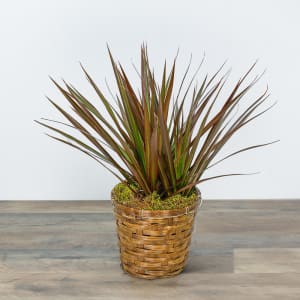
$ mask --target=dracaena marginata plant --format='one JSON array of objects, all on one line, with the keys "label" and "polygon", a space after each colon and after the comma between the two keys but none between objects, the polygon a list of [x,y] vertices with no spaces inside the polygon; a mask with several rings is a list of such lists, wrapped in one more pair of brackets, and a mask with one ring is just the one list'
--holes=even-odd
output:
[{"label": "dracaena marginata plant", "polygon": [[[52,105],[67,119],[69,123],[44,119],[77,131],[84,139],[59,128],[51,126],[45,122],[36,122],[55,132],[59,136],[48,135],[54,139],[79,150],[91,157],[114,174],[119,180],[135,186],[140,194],[146,196],[156,191],[162,200],[172,195],[179,194],[189,196],[194,190],[196,185],[205,181],[225,176],[244,175],[243,173],[217,174],[209,178],[202,177],[207,169],[226,159],[245,151],[268,145],[274,142],[250,146],[243,148],[216,161],[217,156],[222,148],[238,131],[270,109],[273,105],[260,109],[268,97],[268,88],[252,101],[237,115],[237,107],[249,91],[259,80],[260,76],[256,76],[249,81],[249,77],[254,68],[255,64],[238,80],[228,95],[221,97],[221,92],[228,77],[228,72],[221,76],[224,64],[213,76],[206,75],[198,86],[192,86],[199,68],[187,83],[187,77],[189,73],[191,62],[187,66],[176,92],[174,90],[176,57],[168,73],[165,62],[163,69],[162,78],[157,80],[149,64],[146,46],[142,45],[141,50],[141,67],[139,73],[141,87],[139,91],[135,90],[121,65],[115,61],[109,49],[108,50],[118,89],[116,97],[111,93],[111,99],[107,98],[86,70],[81,66],[91,86],[99,99],[93,103],[72,85],[64,81],[64,87],[51,79],[67,101],[71,106],[76,117],[72,115],[55,102],[48,98]],[[110,118],[103,115],[103,109]],[[220,106],[217,110],[216,102]]]}]

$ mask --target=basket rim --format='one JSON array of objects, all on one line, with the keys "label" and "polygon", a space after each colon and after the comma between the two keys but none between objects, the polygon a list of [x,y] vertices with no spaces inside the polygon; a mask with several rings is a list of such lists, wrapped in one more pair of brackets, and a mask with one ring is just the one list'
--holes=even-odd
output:
[{"label": "basket rim", "polygon": [[160,210],[149,210],[131,207],[118,203],[114,198],[112,194],[111,196],[112,204],[114,208],[114,211],[119,210],[132,216],[149,217],[164,217],[179,216],[191,213],[198,209],[202,204],[203,201],[201,197],[201,193],[199,189],[197,187],[196,189],[197,194],[197,198],[194,203],[194,204],[181,208],[172,209]]}]

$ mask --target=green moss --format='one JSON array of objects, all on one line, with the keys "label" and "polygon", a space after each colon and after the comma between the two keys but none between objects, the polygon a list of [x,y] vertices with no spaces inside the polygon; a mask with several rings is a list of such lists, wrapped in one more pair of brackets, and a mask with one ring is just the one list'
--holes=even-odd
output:
[{"label": "green moss", "polygon": [[119,203],[127,206],[132,207],[149,210],[167,210],[172,209],[183,208],[191,205],[195,202],[198,194],[194,193],[189,196],[184,196],[179,194],[163,199],[162,200],[157,192],[155,192],[145,197],[139,197],[137,194],[138,189],[135,185],[130,185],[130,187],[125,183],[118,183],[114,188],[112,192],[114,199]]},{"label": "green moss", "polygon": [[[178,194],[167,198],[163,200],[161,200],[159,196],[157,198],[156,196],[152,197],[150,202],[149,205],[149,209],[156,210],[164,210],[182,208],[192,205],[195,201],[197,197],[195,193],[189,196],[185,196]],[[147,201],[147,196],[145,199],[146,203]]]},{"label": "green moss", "polygon": [[125,183],[120,183],[116,185],[113,190],[113,196],[116,201],[122,204],[126,205],[126,204],[131,202],[136,198],[133,190],[137,190],[136,189],[133,185],[129,185]]}]

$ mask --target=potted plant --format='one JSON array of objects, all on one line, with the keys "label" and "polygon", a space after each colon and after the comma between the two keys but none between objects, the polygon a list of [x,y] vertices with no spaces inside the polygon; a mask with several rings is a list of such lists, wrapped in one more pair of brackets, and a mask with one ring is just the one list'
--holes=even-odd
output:
[{"label": "potted plant", "polygon": [[[112,189],[112,197],[117,227],[120,249],[121,265],[125,271],[134,276],[150,279],[173,276],[181,272],[186,262],[195,215],[201,199],[200,192],[195,186],[206,181],[226,176],[245,175],[240,173],[221,174],[206,178],[203,176],[208,168],[239,153],[270,144],[266,143],[243,148],[216,161],[215,159],[225,144],[243,127],[260,116],[273,106],[257,111],[268,97],[268,89],[248,103],[244,109],[237,113],[237,107],[246,94],[256,83],[260,77],[255,77],[247,83],[248,78],[255,64],[239,79],[228,95],[223,96],[221,92],[228,77],[228,72],[221,76],[223,66],[210,77],[206,75],[199,86],[192,87],[197,72],[193,75],[191,80],[185,84],[190,68],[190,62],[183,75],[176,93],[174,89],[176,57],[169,72],[164,64],[161,80],[157,80],[149,64],[146,45],[141,46],[141,68],[139,74],[141,85],[139,92],[134,89],[121,65],[114,60],[109,49],[108,50],[118,89],[116,97],[111,92],[111,97],[114,101],[108,99],[85,69],[82,69],[100,101],[103,109],[98,108],[98,103],[93,103],[71,84],[64,82],[64,87],[51,79],[71,106],[77,117],[73,116],[59,105],[48,98],[52,105],[67,119],[69,123],[44,119],[77,131],[84,139],[53,126],[46,122],[36,122],[59,134],[49,136],[85,153],[113,173],[121,182]],[[111,119],[104,115],[103,110]]]}]

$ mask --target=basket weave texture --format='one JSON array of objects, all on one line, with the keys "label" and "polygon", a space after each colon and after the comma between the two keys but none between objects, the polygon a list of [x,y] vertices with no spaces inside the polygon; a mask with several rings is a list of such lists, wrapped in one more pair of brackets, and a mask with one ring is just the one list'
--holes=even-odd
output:
[{"label": "basket weave texture", "polygon": [[187,260],[195,216],[200,202],[200,192],[199,198],[193,205],[185,208],[170,210],[142,210],[125,206],[118,203],[112,197],[119,241],[121,265],[124,271],[134,276],[147,279],[171,277],[180,273],[183,269]]}]

